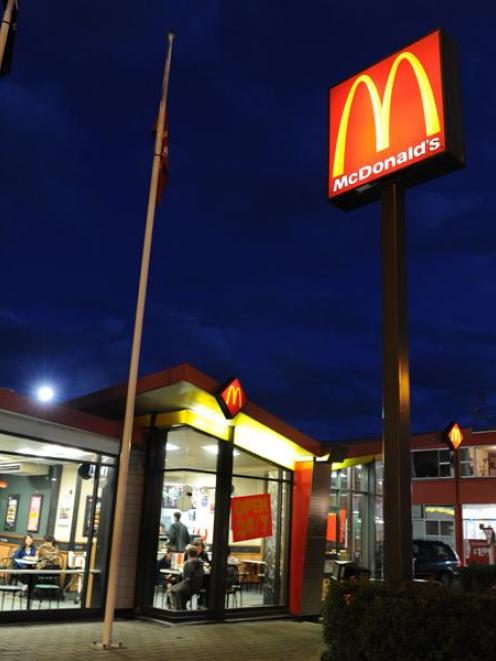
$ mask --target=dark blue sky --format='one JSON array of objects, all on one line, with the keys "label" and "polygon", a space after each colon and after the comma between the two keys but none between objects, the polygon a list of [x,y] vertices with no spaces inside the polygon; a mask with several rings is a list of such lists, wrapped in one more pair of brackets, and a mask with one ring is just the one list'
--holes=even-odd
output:
[{"label": "dark blue sky", "polygon": [[326,200],[327,88],[435,28],[444,27],[459,44],[468,168],[411,190],[407,196],[409,315],[413,430],[441,429],[452,417],[484,429],[496,424],[496,237],[493,196],[496,91],[494,85],[496,8],[489,2],[470,5],[420,0],[414,3],[256,0],[150,0],[142,3],[50,0],[22,3],[12,75],[0,81],[0,263],[2,284],[0,302],[0,385],[27,393],[44,378],[54,380],[61,400],[126,380],[152,151],[151,130],[157,110],[167,30],[177,32],[170,90],[170,181],[157,216],[140,373],[156,371],[186,360],[220,380],[237,373],[254,401],[320,439],[340,439],[381,433],[381,305],[379,211],[377,203],[348,214],[331,207]]}]

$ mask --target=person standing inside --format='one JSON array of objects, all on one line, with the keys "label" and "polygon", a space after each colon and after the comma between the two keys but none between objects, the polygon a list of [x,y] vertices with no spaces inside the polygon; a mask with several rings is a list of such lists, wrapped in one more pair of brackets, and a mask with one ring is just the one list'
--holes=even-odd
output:
[{"label": "person standing inside", "polygon": [[496,537],[494,529],[490,526],[485,526],[482,522],[479,527],[483,532],[486,538],[488,546],[488,552],[489,564],[494,564],[495,560],[495,551]]},{"label": "person standing inside", "polygon": [[169,542],[169,546],[173,547],[175,551],[181,553],[185,551],[186,547],[190,542],[190,536],[187,528],[181,521],[181,512],[177,511],[173,513],[174,521],[169,528],[168,532]]}]

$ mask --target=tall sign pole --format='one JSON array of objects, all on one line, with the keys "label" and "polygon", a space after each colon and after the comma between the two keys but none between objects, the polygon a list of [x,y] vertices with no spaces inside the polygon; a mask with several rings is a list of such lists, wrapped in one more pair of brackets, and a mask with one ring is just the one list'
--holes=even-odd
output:
[{"label": "tall sign pole", "polygon": [[454,469],[455,491],[455,545],[463,566],[465,558],[463,535],[463,527],[462,506],[460,496],[460,468],[459,449],[464,439],[463,433],[458,423],[453,420],[444,431],[444,438],[452,454]]},{"label": "tall sign pole", "polygon": [[406,581],[412,579],[411,469],[410,460],[410,392],[408,354],[407,311],[407,294],[405,256],[405,224],[404,191],[400,183],[392,182],[385,185],[381,192],[382,273],[383,285],[383,446],[384,480],[384,579],[395,582]]},{"label": "tall sign pole", "polygon": [[111,549],[109,572],[106,597],[102,642],[94,646],[99,649],[108,650],[121,645],[112,643],[112,632],[119,574],[119,566],[124,512],[134,417],[138,369],[148,277],[152,238],[163,152],[163,144],[165,128],[168,87],[174,34],[168,34],[168,50],[165,65],[155,139],[155,145],[144,239],[139,286],[130,364],[126,405],[119,466],[119,471]]},{"label": "tall sign pole", "polygon": [[412,548],[410,438],[410,392],[408,354],[404,190],[464,166],[464,154],[456,48],[444,32],[437,30],[331,88],[329,94],[329,168],[328,191],[329,201],[343,210],[352,210],[379,199],[381,206],[383,305],[383,423],[384,495],[384,577],[391,582],[407,581],[412,578]]}]

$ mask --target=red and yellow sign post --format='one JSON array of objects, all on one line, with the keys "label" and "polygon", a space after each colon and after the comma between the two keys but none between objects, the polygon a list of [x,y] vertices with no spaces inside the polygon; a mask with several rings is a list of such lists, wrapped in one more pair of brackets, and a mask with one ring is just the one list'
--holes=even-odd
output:
[{"label": "red and yellow sign post", "polygon": [[444,434],[445,440],[452,453],[452,458],[454,469],[455,491],[455,534],[456,548],[463,564],[465,554],[463,536],[463,518],[462,505],[460,495],[460,470],[459,449],[464,440],[464,436],[458,422],[451,422],[445,430]]},{"label": "red and yellow sign post", "polygon": [[381,203],[383,306],[383,444],[384,480],[384,578],[396,582],[412,579],[411,479],[409,441],[410,435],[410,391],[407,330],[404,189],[464,166],[464,159],[456,52],[454,45],[442,31],[438,30],[415,42],[330,89],[329,98],[329,161],[328,194],[330,203],[348,211],[380,198]]}]

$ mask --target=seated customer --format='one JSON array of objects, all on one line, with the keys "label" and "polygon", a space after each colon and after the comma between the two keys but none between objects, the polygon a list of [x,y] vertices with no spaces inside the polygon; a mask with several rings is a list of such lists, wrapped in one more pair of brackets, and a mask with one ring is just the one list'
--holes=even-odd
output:
[{"label": "seated customer", "polygon": [[171,569],[172,555],[173,551],[172,547],[167,547],[166,553],[164,555],[157,563],[156,582],[155,580],[156,585],[168,585],[174,583],[176,579],[174,575],[161,571]]},{"label": "seated customer", "polygon": [[197,548],[197,559],[204,563],[210,564],[209,558],[205,550],[205,543],[201,540],[196,540],[191,544],[187,546],[185,551],[184,558],[185,562],[187,559],[187,554],[188,548],[193,547]]},{"label": "seated customer", "polygon": [[36,556],[36,549],[34,545],[34,540],[31,535],[27,534],[15,552],[13,558],[15,568],[24,569],[26,568],[22,562],[18,562],[25,557],[32,557]]},{"label": "seated customer", "polygon": [[37,569],[55,568],[60,566],[60,559],[58,547],[54,537],[48,535],[43,538],[43,541],[38,550],[39,561],[37,565]]},{"label": "seated customer", "polygon": [[193,595],[199,593],[203,585],[204,571],[202,562],[198,560],[198,549],[192,545],[188,547],[187,554],[188,559],[185,563],[183,569],[183,580],[170,588],[169,594],[174,608],[178,610],[186,610],[186,604]]}]

